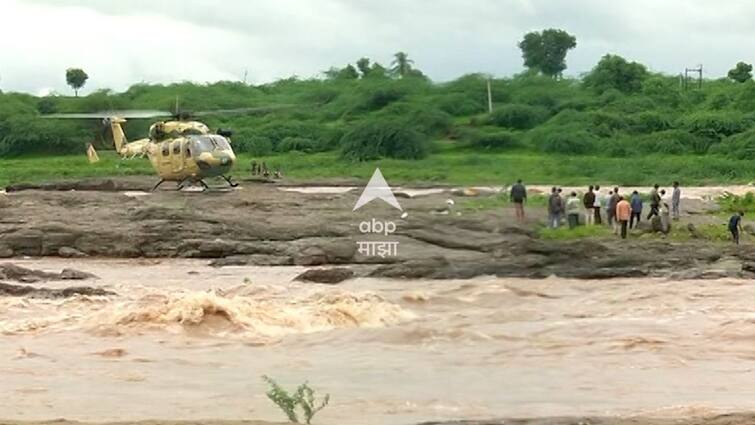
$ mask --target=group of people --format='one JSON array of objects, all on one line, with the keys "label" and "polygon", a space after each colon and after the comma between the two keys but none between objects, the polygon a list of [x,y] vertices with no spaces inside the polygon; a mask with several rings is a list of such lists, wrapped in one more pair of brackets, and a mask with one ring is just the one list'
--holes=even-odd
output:
[{"label": "group of people", "polygon": [[[580,198],[575,190],[564,199],[561,188],[553,187],[548,200],[548,223],[551,228],[558,228],[563,220],[567,221],[569,228],[576,228],[580,223],[580,216],[584,215],[584,225],[602,225],[604,213],[608,226],[612,227],[615,234],[620,234],[622,238],[626,238],[628,229],[635,227],[641,220],[643,209],[643,199],[635,189],[630,196],[625,196],[620,193],[619,187],[615,187],[604,196],[599,185],[591,185]],[[679,219],[680,213],[681,190],[678,182],[674,182],[671,197],[671,206],[665,201],[665,190],[659,190],[659,185],[655,184],[649,195],[650,210],[645,219],[650,220],[656,215],[660,218],[662,232],[666,233],[670,232],[670,221]],[[515,206],[517,221],[524,222],[524,210],[523,206],[527,198],[527,191],[520,179],[511,189],[510,197]]]}]

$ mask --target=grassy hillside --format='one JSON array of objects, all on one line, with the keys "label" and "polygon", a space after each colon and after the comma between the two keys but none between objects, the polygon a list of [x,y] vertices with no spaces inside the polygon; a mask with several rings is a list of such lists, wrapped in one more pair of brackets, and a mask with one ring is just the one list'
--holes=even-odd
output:
[{"label": "grassy hillside", "polygon": [[[0,182],[40,178],[47,174],[79,176],[149,172],[148,164],[127,164],[109,157],[99,165],[89,166],[82,155],[86,141],[99,140],[96,146],[105,147],[97,122],[40,119],[41,113],[97,111],[119,109],[173,109],[177,96],[182,110],[201,111],[254,106],[294,105],[264,113],[205,117],[210,128],[233,128],[234,149],[241,154],[243,168],[255,157],[280,166],[287,175],[298,178],[368,176],[376,164],[399,180],[468,183],[491,183],[521,177],[533,182],[585,183],[597,180],[629,184],[679,179],[689,183],[755,180],[748,161],[755,158],[755,83],[751,80],[742,83],[724,79],[704,81],[701,89],[682,89],[678,78],[637,71],[638,64],[628,64],[606,56],[585,79],[557,79],[531,74],[492,80],[493,114],[487,114],[486,77],[470,74],[448,83],[433,83],[417,72],[404,78],[392,78],[382,73],[360,76],[354,72],[330,72],[328,78],[307,80],[287,79],[260,86],[229,82],[210,84],[134,85],[124,93],[96,92],[84,97],[50,96],[41,98],[17,93],[0,93]],[[151,121],[134,119],[127,124],[127,134],[132,138],[144,136]],[[622,66],[635,67],[631,73],[622,73]],[[54,155],[75,154],[71,158]]]}]

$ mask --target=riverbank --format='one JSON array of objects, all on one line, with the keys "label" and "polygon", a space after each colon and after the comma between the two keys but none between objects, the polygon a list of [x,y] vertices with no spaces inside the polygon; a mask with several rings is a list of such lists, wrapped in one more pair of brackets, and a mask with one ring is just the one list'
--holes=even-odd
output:
[{"label": "riverbank", "polygon": [[[646,223],[623,241],[607,230],[581,236],[564,231],[552,234],[545,229],[545,206],[532,199],[526,223],[517,224],[511,206],[495,188],[396,188],[396,194],[403,209],[399,211],[378,200],[352,212],[360,193],[360,187],[304,187],[248,182],[234,190],[218,189],[206,193],[169,191],[145,192],[152,180],[145,178],[99,180],[45,188],[62,190],[26,190],[4,194],[0,224],[0,257],[43,256],[126,258],[211,258],[215,266],[249,265],[262,266],[295,265],[314,267],[349,266],[357,277],[425,278],[444,279],[484,276],[543,278],[551,275],[588,279],[619,277],[673,277],[686,278],[755,277],[755,248],[746,237],[742,246],[727,245],[724,221],[711,198],[727,189],[745,191],[748,187],[685,188],[684,214],[669,237],[651,233]],[[396,248],[394,255],[379,255],[364,250],[360,242],[392,242]],[[370,231],[374,222],[391,222],[396,230],[388,234]],[[532,193],[547,188],[532,187]]]}]

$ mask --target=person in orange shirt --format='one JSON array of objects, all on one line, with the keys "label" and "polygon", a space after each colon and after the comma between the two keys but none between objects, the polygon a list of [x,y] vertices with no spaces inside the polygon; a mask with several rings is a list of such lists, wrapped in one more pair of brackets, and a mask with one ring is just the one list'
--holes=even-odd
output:
[{"label": "person in orange shirt", "polygon": [[627,228],[631,215],[631,204],[622,196],[616,206],[616,218],[620,225],[621,229],[621,238],[626,240],[627,232]]}]

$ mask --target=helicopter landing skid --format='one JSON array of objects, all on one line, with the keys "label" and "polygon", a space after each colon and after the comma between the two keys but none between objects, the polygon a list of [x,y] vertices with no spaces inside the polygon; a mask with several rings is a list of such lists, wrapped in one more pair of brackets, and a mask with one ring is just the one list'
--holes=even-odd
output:
[{"label": "helicopter landing skid", "polygon": [[222,177],[224,178],[229,185],[230,187],[234,188],[238,186],[239,184],[232,181],[232,177],[223,175]]},{"label": "helicopter landing skid", "polygon": [[160,181],[156,184],[155,184],[151,190],[153,192],[165,181],[164,179],[160,179]]}]

